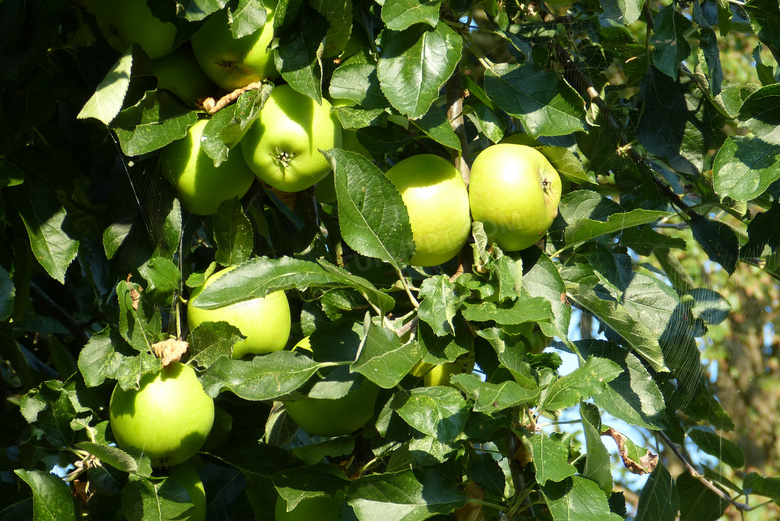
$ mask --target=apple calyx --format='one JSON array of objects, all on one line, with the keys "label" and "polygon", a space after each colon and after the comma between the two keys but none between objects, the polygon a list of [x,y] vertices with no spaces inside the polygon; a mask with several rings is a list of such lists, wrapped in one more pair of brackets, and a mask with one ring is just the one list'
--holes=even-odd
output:
[{"label": "apple calyx", "polygon": [[275,154],[271,154],[271,157],[283,167],[281,168],[289,168],[290,164],[296,155],[294,152],[284,151],[275,148]]}]

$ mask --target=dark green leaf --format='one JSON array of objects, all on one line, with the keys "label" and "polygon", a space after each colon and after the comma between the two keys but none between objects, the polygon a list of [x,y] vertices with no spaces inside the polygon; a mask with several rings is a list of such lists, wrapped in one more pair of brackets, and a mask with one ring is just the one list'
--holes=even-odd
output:
[{"label": "dark green leaf", "polygon": [[586,477],[595,481],[605,493],[611,493],[613,486],[611,463],[610,455],[601,439],[601,416],[597,406],[589,403],[580,402],[580,410],[587,451],[585,468],[583,474]]},{"label": "dark green leaf", "polygon": [[67,269],[78,253],[79,241],[74,235],[72,220],[54,191],[49,187],[39,183],[27,182],[10,192],[15,194],[13,201],[19,211],[20,216],[29,237],[31,247],[36,259],[52,278],[64,284]]},{"label": "dark green leaf", "polygon": [[728,138],[716,156],[713,166],[713,180],[715,191],[722,197],[730,197],[738,201],[749,201],[758,197],[766,191],[770,184],[780,178],[780,152],[776,143],[772,144],[756,137],[734,136]]},{"label": "dark green leaf", "polygon": [[381,171],[362,155],[338,149],[332,149],[326,153],[334,170],[335,184],[339,205],[339,223],[343,238],[354,250],[364,255],[378,258],[398,268],[404,267],[414,253],[415,249],[407,211],[402,199],[394,185]]},{"label": "dark green leaf", "polygon": [[420,306],[418,310],[419,319],[430,325],[434,333],[438,336],[444,336],[455,332],[453,320],[467,295],[461,294],[447,275],[436,275],[423,280],[418,296],[420,300]]},{"label": "dark green leaf", "polygon": [[[239,0],[237,8],[231,12],[231,17],[232,21],[230,27],[234,38],[240,38],[251,34],[261,29],[267,21],[268,13],[261,2],[249,0]],[[215,4],[219,0],[214,0]]]},{"label": "dark green leaf", "polygon": [[699,448],[706,453],[717,458],[721,461],[736,469],[743,467],[745,464],[745,457],[742,450],[734,443],[717,435],[713,430],[702,427],[694,427],[687,434]]},{"label": "dark green leaf", "polygon": [[629,212],[621,213],[616,213],[609,216],[606,222],[583,219],[577,220],[569,223],[565,230],[565,240],[568,245],[575,244],[593,239],[598,237],[645,224],[652,223],[671,214],[667,212],[636,209]]},{"label": "dark green leaf", "polygon": [[187,129],[198,121],[197,113],[189,110],[175,101],[167,91],[163,90],[149,91],[138,103],[121,111],[112,122],[112,126],[117,134],[122,150],[127,156],[139,156],[159,149],[170,143],[185,137],[187,133]]},{"label": "dark green leaf", "polygon": [[208,396],[216,397],[220,392],[227,390],[246,400],[272,400],[290,393],[303,385],[322,365],[305,356],[289,351],[278,351],[261,356],[257,356],[249,361],[240,360],[224,357],[218,358],[202,375],[201,382]]},{"label": "dark green leaf", "polygon": [[440,144],[461,152],[461,147],[460,142],[443,110],[434,104],[423,117],[417,120],[413,120],[412,123],[425,133],[429,137]]},{"label": "dark green leaf", "polygon": [[404,344],[395,332],[386,328],[374,325],[369,321],[363,345],[358,358],[351,366],[351,370],[360,373],[381,387],[388,389],[396,386],[420,359],[421,354],[418,346],[414,341]]},{"label": "dark green leaf", "polygon": [[643,4],[642,0],[600,0],[600,4],[604,12],[601,16],[601,18],[627,26],[636,21],[642,13]]},{"label": "dark green leaf", "polygon": [[126,342],[121,337],[117,330],[107,326],[101,331],[92,335],[90,339],[79,354],[78,366],[87,387],[94,387],[103,383],[106,378],[115,378],[118,369],[124,362],[125,356],[116,351],[115,347]]},{"label": "dark green leaf", "polygon": [[75,521],[76,517],[73,496],[67,484],[55,475],[48,472],[33,470],[16,469],[14,472],[29,485],[33,493],[33,520],[38,521]]},{"label": "dark green leaf", "polygon": [[435,28],[439,20],[440,0],[387,0],[382,7],[381,16],[387,27],[392,30],[401,31],[417,23],[423,23]]},{"label": "dark green leaf", "polygon": [[698,242],[711,260],[721,265],[729,274],[733,274],[736,268],[739,255],[739,241],[735,231],[725,223],[718,221],[714,221],[704,217],[700,217],[689,221],[694,238]]},{"label": "dark green leaf", "polygon": [[0,322],[6,320],[11,317],[14,308],[15,292],[15,288],[12,280],[8,272],[0,265]]},{"label": "dark green leaf", "polygon": [[187,512],[194,508],[187,493],[182,484],[173,479],[167,478],[162,480],[132,479],[122,491],[122,509],[128,521],[163,521],[185,517]]},{"label": "dark green leaf", "polygon": [[347,497],[349,503],[360,521],[422,521],[438,514],[449,514],[466,503],[467,497],[447,477],[433,469],[420,469],[391,474],[375,474],[362,477],[352,482]]},{"label": "dark green leaf", "polygon": [[318,50],[325,36],[327,28],[327,23],[319,14],[314,11],[306,9],[306,16],[303,16],[298,28],[286,33],[281,37],[279,45],[275,50],[274,55],[275,64],[285,81],[297,91],[310,97],[318,103],[322,101],[322,75],[319,63]]},{"label": "dark green leaf", "polygon": [[161,339],[162,332],[161,317],[159,310],[148,301],[143,294],[143,288],[137,284],[123,281],[117,285],[116,292],[120,310],[119,330],[125,340],[137,351],[143,353],[149,353],[153,352],[152,346]]},{"label": "dark green leaf", "polygon": [[133,63],[132,48],[131,46],[120,58],[98,86],[95,92],[78,114],[78,119],[94,118],[108,125],[119,113],[130,85],[131,72]]},{"label": "dark green leaf", "polygon": [[274,485],[279,494],[286,502],[288,509],[294,509],[302,500],[319,497],[331,497],[347,487],[349,482],[346,478],[335,475],[328,466],[324,465],[319,467],[313,466],[298,467],[293,469],[283,469],[272,477]]},{"label": "dark green leaf", "polygon": [[402,31],[384,30],[380,36],[381,56],[378,63],[378,77],[384,93],[394,108],[413,119],[423,116],[438,97],[440,89],[454,72],[462,56],[462,38],[444,23],[440,21],[433,30],[421,24]]},{"label": "dark green leaf", "polygon": [[742,248],[740,254],[741,257],[756,258],[763,256],[765,247],[769,247],[773,251],[780,249],[780,205],[776,201],[769,209],[764,212],[757,213],[748,225],[747,232],[749,238],[747,242]]},{"label": "dark green leaf", "polygon": [[669,472],[663,463],[659,463],[651,474],[640,493],[636,521],[673,521],[677,518],[680,505],[680,497],[674,481]]},{"label": "dark green leaf", "polygon": [[233,431],[233,435],[223,444],[208,453],[234,467],[253,474],[270,477],[281,469],[292,468],[300,464],[287,450],[258,441],[258,436],[253,435],[252,431],[243,433]]},{"label": "dark green leaf", "polygon": [[780,504],[780,477],[766,477],[761,475],[754,471],[747,474],[744,479],[743,484],[743,488],[746,494],[755,494],[769,498]]},{"label": "dark green leaf", "polygon": [[328,57],[338,55],[346,48],[352,34],[353,8],[352,0],[310,0],[309,5],[314,8],[327,20],[328,26],[328,30],[324,40],[324,45],[323,56]]},{"label": "dark green leaf", "polygon": [[605,358],[589,357],[583,365],[552,383],[542,394],[539,407],[551,411],[559,410],[576,404],[582,400],[600,394],[609,382],[613,380],[621,374],[622,370],[617,364]]},{"label": "dark green leaf", "polygon": [[333,72],[329,88],[330,95],[337,100],[350,100],[358,104],[365,109],[385,109],[389,104],[380,87],[376,65],[369,63],[358,63],[346,62],[340,66]]},{"label": "dark green leaf", "polygon": [[577,92],[560,78],[557,73],[544,70],[533,64],[520,65],[508,64],[498,64],[485,73],[485,90],[499,107],[511,115],[520,119],[525,130],[534,137],[567,135],[585,129],[585,104]]},{"label": "dark green leaf", "polygon": [[251,223],[245,214],[238,199],[230,199],[221,204],[217,213],[214,217],[214,240],[217,246],[217,250],[215,254],[215,261],[225,267],[241,264],[248,260],[253,250],[254,245],[253,240],[254,234]]},{"label": "dark green leaf", "polygon": [[181,270],[174,262],[164,257],[154,257],[139,267],[139,272],[148,283],[146,290],[147,291],[169,297],[164,301],[169,302],[173,293],[179,289],[181,278]]},{"label": "dark green leaf", "polygon": [[539,399],[539,388],[530,389],[520,386],[517,382],[510,380],[496,384],[483,381],[476,376],[469,374],[458,374],[451,377],[451,382],[475,400],[474,411],[488,413],[488,414],[515,406],[534,403]]},{"label": "dark green leaf", "polygon": [[539,484],[544,486],[549,482],[561,482],[576,474],[577,470],[569,461],[569,446],[557,439],[553,439],[546,434],[540,432],[523,439],[523,441],[530,449],[534,461],[537,462],[536,467],[536,479]]},{"label": "dark green leaf", "polygon": [[686,33],[692,26],[691,22],[677,10],[675,5],[671,4],[661,9],[654,19],[654,31],[651,40],[653,47],[653,62],[656,67],[671,78],[677,79],[677,68],[690,54],[691,48],[686,39]]},{"label": "dark green leaf", "polygon": [[623,518],[611,512],[610,513],[607,498],[595,482],[580,476],[574,476],[561,483],[549,484],[543,487],[543,492],[552,516],[555,521],[561,520],[596,521],[618,521]]},{"label": "dark green leaf", "polygon": [[676,484],[680,499],[680,521],[715,521],[720,519],[729,505],[729,503],[707,487],[700,480],[684,471],[676,480]]},{"label": "dark green leaf", "polygon": [[205,322],[190,331],[188,339],[189,347],[189,362],[192,362],[205,369],[209,367],[218,359],[222,357],[231,357],[233,345],[243,339],[239,329],[224,322]]},{"label": "dark green leaf", "polygon": [[468,415],[465,401],[458,390],[448,386],[416,387],[396,411],[410,426],[426,435],[435,437],[439,441],[445,443],[454,441],[463,431]]}]

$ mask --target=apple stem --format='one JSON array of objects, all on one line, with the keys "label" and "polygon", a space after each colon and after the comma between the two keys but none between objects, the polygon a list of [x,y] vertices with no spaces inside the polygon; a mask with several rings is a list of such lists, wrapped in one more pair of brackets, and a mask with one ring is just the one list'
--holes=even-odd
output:
[{"label": "apple stem", "polygon": [[410,288],[402,272],[399,268],[395,268],[400,281],[410,301],[415,309],[419,308],[419,303],[412,293]]}]

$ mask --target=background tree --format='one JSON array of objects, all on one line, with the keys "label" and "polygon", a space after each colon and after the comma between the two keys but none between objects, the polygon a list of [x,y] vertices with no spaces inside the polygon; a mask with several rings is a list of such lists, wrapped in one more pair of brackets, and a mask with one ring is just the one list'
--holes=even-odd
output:
[{"label": "background tree", "polygon": [[[775,519],[780,498],[776,406],[777,340],[773,337],[777,296],[780,9],[774,0],[516,2],[389,0],[123,2],[122,11],[104,1],[4,0],[0,6],[0,408],[0,519],[305,519],[313,511],[338,519],[417,521],[427,519],[661,520]],[[435,266],[414,266],[426,241],[412,235],[416,219],[399,187],[383,173],[407,158],[429,153],[452,163],[466,184],[476,157],[499,141],[528,145],[542,153],[559,173],[564,187],[556,218],[541,242],[516,253],[491,242],[491,223],[471,222],[467,242],[453,258]],[[181,363],[188,364],[215,405],[213,428],[196,455],[174,468],[119,439],[108,417],[122,412],[109,405],[115,387],[129,393]],[[284,291],[292,322],[257,318],[286,349],[258,348],[239,359],[233,345],[254,343],[249,333],[220,320],[189,327],[186,311],[249,305]],[[272,160],[312,182],[290,194],[277,176],[264,176],[243,135],[263,143],[257,126],[285,85],[292,99],[267,123]],[[336,130],[299,137],[305,143],[332,133],[333,141],[302,154],[283,115],[329,105]],[[217,71],[198,65],[198,56],[241,41],[254,37],[252,67],[260,76],[232,76],[243,68],[234,55],[221,55]],[[428,207],[423,222],[454,213],[450,196]],[[205,37],[199,30],[220,17],[230,20],[229,34]],[[203,150],[190,166],[174,150]],[[193,404],[160,400],[175,411]],[[232,269],[204,286],[214,271]]]}]

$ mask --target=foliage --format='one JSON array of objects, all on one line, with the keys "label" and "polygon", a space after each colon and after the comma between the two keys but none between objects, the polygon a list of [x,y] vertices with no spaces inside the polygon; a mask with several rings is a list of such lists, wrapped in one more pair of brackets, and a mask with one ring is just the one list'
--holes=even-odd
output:
[{"label": "foliage", "polygon": [[[278,495],[291,505],[316,496],[345,498],[342,519],[416,521],[427,519],[706,520],[780,499],[780,478],[745,468],[745,456],[727,433],[735,428],[704,371],[699,346],[728,319],[731,302],[682,262],[693,248],[702,248],[709,269],[729,274],[757,266],[771,284],[779,277],[778,246],[780,10],[774,0],[727,1],[583,0],[570,4],[481,0],[279,0],[274,15],[274,60],[283,82],[315,100],[330,99],[343,130],[354,132],[365,155],[339,148],[321,151],[332,166],[336,199],[319,201],[314,188],[287,195],[256,183],[244,198],[227,201],[211,217],[189,214],[160,175],[159,150],[182,137],[198,119],[209,118],[202,145],[216,165],[222,162],[262,109],[273,83],[238,93],[227,106],[208,112],[157,86],[148,58],[137,45],[120,54],[108,46],[85,1],[5,0],[0,4],[0,384],[3,396],[0,430],[0,519],[181,519],[193,508],[185,489],[141,453],[117,448],[107,420],[111,390],[136,388],[143,376],[161,367],[152,345],[172,337],[189,341],[187,359],[217,406],[215,426],[196,460],[208,500],[207,519],[272,519]],[[502,252],[475,221],[469,242],[456,258],[425,270],[408,265],[415,249],[406,208],[383,172],[403,158],[429,152],[452,160],[464,175],[481,150],[510,136],[538,148],[561,173],[565,186],[557,217],[544,241],[522,252]],[[221,322],[186,330],[186,299],[218,266],[235,268],[200,294],[200,306],[217,307],[284,289],[290,299],[294,324],[287,348],[309,335],[312,353],[291,349],[241,360],[230,358],[239,331]],[[306,395],[334,399],[344,396],[357,378],[369,379],[381,388],[372,420],[350,436],[311,437],[293,423],[280,403]],[[229,8],[238,35],[249,34],[265,22],[261,1],[149,2],[156,16],[177,26],[177,43],[184,45],[208,15]],[[747,35],[757,43],[741,68],[752,68],[759,83],[734,83],[723,70],[720,46]],[[464,359],[475,358],[475,371],[452,376],[450,386],[425,387],[417,368]],[[671,462],[644,447],[637,431],[672,451],[688,468],[673,476]],[[599,338],[577,338],[573,318],[583,313],[597,320]],[[633,501],[617,489],[623,472],[647,476]],[[542,354],[532,350],[533,334],[554,339]],[[616,440],[621,461],[611,459],[605,436]],[[581,437],[558,427],[575,418]],[[577,360],[567,371],[562,352]]]}]

